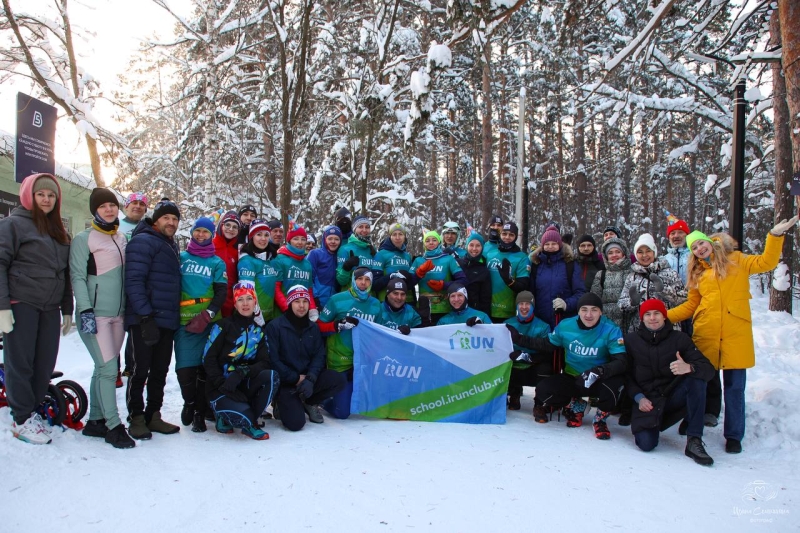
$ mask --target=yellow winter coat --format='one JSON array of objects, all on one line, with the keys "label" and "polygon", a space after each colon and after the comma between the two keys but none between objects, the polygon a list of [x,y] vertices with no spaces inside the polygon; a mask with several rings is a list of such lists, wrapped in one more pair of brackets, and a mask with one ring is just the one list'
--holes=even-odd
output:
[{"label": "yellow winter coat", "polygon": [[694,329],[693,340],[697,347],[717,369],[745,369],[755,366],[754,345],[749,301],[751,297],[749,279],[750,274],[766,272],[775,268],[779,262],[784,236],[778,237],[768,234],[763,255],[748,255],[732,250],[728,255],[730,262],[725,279],[718,279],[709,266],[701,276],[697,288],[690,289],[685,303],[668,310],[668,318],[674,324],[692,317]]}]

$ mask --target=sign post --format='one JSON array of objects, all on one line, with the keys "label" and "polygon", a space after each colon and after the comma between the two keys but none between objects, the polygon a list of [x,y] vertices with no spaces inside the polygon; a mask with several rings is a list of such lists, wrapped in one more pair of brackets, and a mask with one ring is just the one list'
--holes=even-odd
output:
[{"label": "sign post", "polygon": [[17,123],[15,149],[15,179],[19,184],[29,175],[37,173],[44,173],[55,174],[55,158],[54,149],[57,115],[57,111],[55,107],[18,91],[17,98]]}]

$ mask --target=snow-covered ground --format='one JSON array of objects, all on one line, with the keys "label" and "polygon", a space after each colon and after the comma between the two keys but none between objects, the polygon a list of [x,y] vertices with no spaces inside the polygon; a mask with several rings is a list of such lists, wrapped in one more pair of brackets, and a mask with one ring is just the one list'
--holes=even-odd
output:
[{"label": "snow-covered ground", "polygon": [[[345,421],[328,420],[293,434],[268,421],[269,441],[254,442],[243,435],[195,434],[184,427],[178,435],[159,435],[124,452],[70,430],[55,435],[51,446],[30,446],[11,437],[8,408],[0,410],[0,531],[99,532],[193,531],[363,531],[595,531],[615,528],[620,531],[775,531],[796,530],[800,521],[800,453],[800,325],[789,315],[767,312],[767,299],[757,296],[752,302],[758,366],[747,374],[747,431],[742,455],[726,455],[721,425],[707,431],[704,439],[716,465],[701,468],[682,454],[685,442],[674,427],[663,434],[660,446],[651,454],[637,451],[628,428],[619,428],[613,418],[611,441],[596,441],[589,424],[579,429],[566,428],[563,421],[537,425],[531,419],[531,390],[526,389],[522,411],[510,412],[505,426],[481,426],[373,420],[355,416]],[[87,387],[93,365],[76,332],[63,339],[57,368]],[[169,376],[163,418],[177,423],[182,402],[173,372]],[[118,390],[118,402],[124,414],[124,389]]]}]

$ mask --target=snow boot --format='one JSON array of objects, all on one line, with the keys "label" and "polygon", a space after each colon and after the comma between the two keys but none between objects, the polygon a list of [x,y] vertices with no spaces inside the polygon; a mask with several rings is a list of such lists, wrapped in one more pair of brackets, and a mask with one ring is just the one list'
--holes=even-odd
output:
[{"label": "snow boot", "polygon": [[565,410],[564,414],[567,420],[566,424],[567,427],[576,428],[581,426],[587,404],[583,399],[573,399]]},{"label": "snow boot", "polygon": [[152,432],[164,434],[174,434],[180,432],[180,427],[176,425],[167,422],[162,419],[160,411],[153,413],[150,421],[147,425],[148,429]]},{"label": "snow boot", "polygon": [[145,421],[144,414],[140,414],[131,417],[130,421],[129,434],[132,438],[140,440],[148,440],[152,438],[152,434]]},{"label": "snow boot", "polygon": [[536,423],[548,423],[548,411],[545,407],[541,405],[535,404],[533,408],[533,417]]},{"label": "snow boot", "polygon": [[713,465],[713,459],[707,454],[702,441],[699,437],[690,436],[687,440],[685,451],[685,455],[693,459],[698,464],[705,466],[709,466]]},{"label": "snow boot", "polygon": [[121,423],[110,430],[108,430],[105,436],[105,442],[111,444],[114,448],[121,449],[126,449],[133,448],[136,446],[134,441],[128,434],[124,425]]},{"label": "snow boot", "polygon": [[705,413],[707,414],[704,414],[704,425],[707,427],[716,427],[718,424],[718,417],[713,414],[709,413]]},{"label": "snow boot", "polygon": [[207,431],[206,421],[205,420],[205,416],[201,413],[195,413],[193,417],[191,431],[197,433],[201,433]]},{"label": "snow boot", "polygon": [[310,422],[319,424],[324,423],[324,419],[321,412],[321,408],[317,405],[310,405],[303,402],[304,409],[308,416]]},{"label": "snow boot", "polygon": [[593,427],[595,434],[596,438],[600,440],[606,440],[610,439],[610,432],[607,425],[607,419],[610,413],[602,411],[598,409],[596,412],[593,423]]},{"label": "snow boot", "polygon": [[632,413],[630,409],[624,409],[620,414],[618,422],[619,426],[626,427],[630,426],[631,423]]},{"label": "snow boot", "polygon": [[521,404],[520,400],[521,396],[517,394],[510,394],[508,397],[508,401],[507,405],[509,410],[521,410]]},{"label": "snow boot", "polygon": [[222,416],[218,416],[215,424],[215,428],[218,433],[228,434],[233,433],[233,427],[229,425],[226,421]]},{"label": "snow boot", "polygon": [[188,426],[193,423],[194,407],[194,403],[184,403],[181,413],[180,418],[181,418],[181,422],[184,426]]},{"label": "snow boot", "polygon": [[269,434],[256,426],[249,426],[241,430],[241,433],[255,440],[265,440],[269,439]]},{"label": "snow boot", "polygon": [[742,448],[741,443],[739,440],[728,438],[726,441],[725,451],[730,454],[737,454],[742,452]]},{"label": "snow boot", "polygon": [[109,430],[107,428],[105,419],[100,419],[98,420],[89,420],[82,431],[82,435],[90,437],[98,437],[100,438],[105,437]]}]

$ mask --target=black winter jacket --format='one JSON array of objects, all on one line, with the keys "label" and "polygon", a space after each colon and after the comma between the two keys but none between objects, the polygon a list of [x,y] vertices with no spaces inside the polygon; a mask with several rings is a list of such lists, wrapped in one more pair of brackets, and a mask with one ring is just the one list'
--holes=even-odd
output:
[{"label": "black winter jacket", "polygon": [[467,279],[465,283],[468,295],[468,303],[470,307],[491,315],[491,305],[492,291],[490,273],[486,264],[486,259],[482,255],[476,258],[468,257],[458,258],[457,262],[465,274]]},{"label": "black winter jacket", "polygon": [[142,316],[151,315],[160,328],[176,330],[180,324],[179,314],[181,294],[180,252],[175,242],[153,229],[149,217],[138,224],[126,248],[125,273],[126,307],[125,326],[138,325]]},{"label": "black winter jacket", "polygon": [[591,255],[587,256],[579,253],[575,256],[576,268],[579,269],[580,275],[584,281],[587,292],[591,291],[593,281],[597,273],[606,269],[605,264],[601,256],[594,251]]},{"label": "black winter jacket", "polygon": [[628,361],[628,371],[626,389],[631,398],[635,398],[640,393],[652,401],[662,396],[673,381],[680,378],[672,374],[668,365],[677,360],[676,352],[680,352],[682,360],[694,366],[694,372],[688,375],[708,382],[714,375],[714,368],[706,357],[698,350],[689,336],[680,331],[674,330],[670,322],[666,321],[665,326],[655,332],[648,330],[643,323],[635,330],[624,336]]},{"label": "black winter jacket", "polygon": [[213,325],[204,353],[203,363],[206,374],[206,390],[210,398],[221,387],[231,372],[241,369],[245,376],[257,376],[261,371],[270,369],[268,345],[266,336],[262,328],[255,324],[253,317],[243,317],[235,310],[232,315]]},{"label": "black winter jacket", "polygon": [[23,207],[16,207],[10,216],[0,221],[0,310],[10,310],[12,300],[26,303],[41,311],[46,311],[61,308],[62,315],[71,315],[74,309],[73,296],[69,272],[69,244],[60,244],[47,234],[40,234],[33,221],[31,211]]},{"label": "black winter jacket", "polygon": [[[305,374],[307,380],[313,384],[324,367],[326,358],[326,346],[319,328],[314,322],[309,322],[299,332],[284,314],[271,321],[266,327],[266,333],[269,340],[269,355],[272,368],[278,372],[281,382],[286,385],[293,386],[297,383],[301,374]],[[285,312],[291,313],[291,308]]]}]

